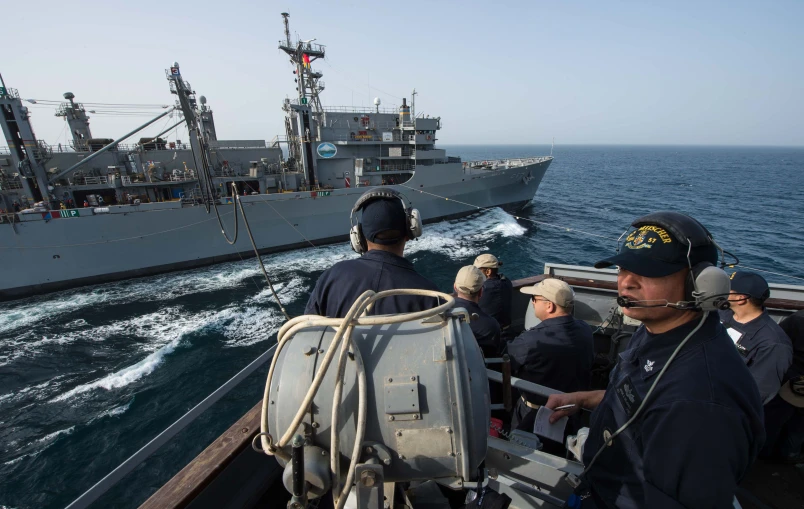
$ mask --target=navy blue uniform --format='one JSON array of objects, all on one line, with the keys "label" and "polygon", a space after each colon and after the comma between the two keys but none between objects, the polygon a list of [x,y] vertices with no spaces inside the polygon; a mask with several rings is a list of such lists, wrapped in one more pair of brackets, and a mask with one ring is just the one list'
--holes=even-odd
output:
[{"label": "navy blue uniform", "polygon": [[[795,407],[777,395],[771,402],[765,405],[765,428],[767,436],[766,444],[760,456],[769,457],[779,457],[785,459],[800,457],[804,443],[804,408]],[[781,321],[779,325],[791,340],[793,349],[793,361],[784,378],[783,382],[804,375],[804,310],[800,310]]]},{"label": "navy blue uniform", "polygon": [[767,403],[777,395],[785,375],[793,360],[793,350],[791,342],[787,335],[765,311],[758,317],[744,324],[733,319],[733,310],[719,311],[721,321],[729,333],[750,372],[756,381],[763,404]]},{"label": "navy blue uniform", "polygon": [[[589,391],[594,352],[593,335],[590,327],[584,322],[569,315],[546,319],[508,343],[507,350],[511,360],[512,374],[518,378],[564,392]],[[536,411],[519,398],[511,426],[531,432]],[[540,404],[546,401],[536,401],[533,395],[522,393],[533,404]]]},{"label": "navy blue uniform", "polygon": [[480,308],[487,314],[494,318],[499,323],[501,328],[509,327],[511,323],[511,311],[513,290],[513,286],[510,280],[501,275],[498,275],[487,278],[483,285],[482,294],[479,303]]},{"label": "navy blue uniform", "polygon": [[[378,250],[372,250],[357,259],[338,262],[320,276],[305,308],[305,314],[314,314],[334,318],[343,318],[357,298],[367,290],[380,291],[395,289],[422,289],[438,291],[437,286],[426,278],[418,274],[410,261],[389,252]],[[432,297],[414,296],[393,296],[377,301],[370,314],[375,315],[406,313],[420,311],[438,306],[438,299]]]},{"label": "navy blue uniform", "polygon": [[[755,458],[764,440],[761,402],[756,385],[714,312],[679,353],[661,379],[639,417],[602,452],[588,473],[592,496],[584,501],[583,507],[635,508],[677,508],[686,507],[731,508],[736,488]],[[701,319],[696,319],[663,334],[650,334],[643,325],[633,336],[628,350],[620,354],[620,360],[612,372],[604,398],[592,414],[589,436],[584,447],[584,463],[588,465],[607,437],[621,427],[636,411],[647,392],[677,346],[695,327]]]},{"label": "navy blue uniform", "polygon": [[500,327],[496,320],[485,313],[481,309],[475,302],[456,297],[456,302],[455,307],[464,307],[470,314],[477,314],[477,318],[470,319],[469,325],[473,333],[478,344],[483,352],[484,356],[488,358],[497,357],[500,355]]}]

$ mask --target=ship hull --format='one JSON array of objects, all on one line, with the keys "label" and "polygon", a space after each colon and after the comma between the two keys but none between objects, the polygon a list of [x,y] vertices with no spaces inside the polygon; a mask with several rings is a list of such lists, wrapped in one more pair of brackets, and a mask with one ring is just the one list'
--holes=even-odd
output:
[{"label": "ship hull", "polygon": [[[0,225],[0,258],[0,301],[75,287],[198,267],[253,256],[253,251],[240,216],[240,235],[233,246],[223,240],[214,211],[208,213],[203,206],[183,206],[176,201],[172,208],[152,209],[134,206],[112,207],[109,213],[84,217],[29,221]],[[459,163],[425,167],[404,184],[391,186],[406,196],[421,213],[426,223],[465,216],[487,207],[502,207],[510,210],[519,209],[531,201],[551,161],[547,159],[527,166],[469,174]],[[260,254],[264,254],[348,240],[350,210],[357,199],[368,188],[333,189],[329,194],[304,192],[241,197]],[[218,209],[230,239],[234,228],[233,205],[219,205]]]}]

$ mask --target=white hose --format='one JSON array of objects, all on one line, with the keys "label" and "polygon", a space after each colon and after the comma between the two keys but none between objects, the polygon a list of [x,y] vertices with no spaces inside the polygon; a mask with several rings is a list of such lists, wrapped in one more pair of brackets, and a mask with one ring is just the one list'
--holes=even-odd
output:
[{"label": "white hose", "polygon": [[[321,317],[316,315],[305,315],[291,319],[281,327],[277,337],[278,343],[267,376],[261,415],[261,441],[263,451],[269,455],[276,455],[288,461],[289,455],[282,451],[298,428],[317,394],[336,351],[340,350],[333,394],[330,463],[332,478],[332,490],[335,509],[343,509],[352,485],[366,429],[368,399],[365,369],[360,351],[352,336],[355,326],[362,325],[385,325],[425,319],[445,312],[454,306],[454,298],[450,295],[435,291],[414,289],[402,289],[377,292],[369,290],[360,295],[342,319]],[[322,326],[334,327],[336,333],[292,422],[279,441],[274,443],[269,439],[268,416],[271,383],[281,350],[302,330]],[[344,486],[340,490],[340,449],[338,425],[347,357],[350,347],[355,357],[358,387],[358,411],[355,440]],[[434,297],[446,301],[437,307],[423,311],[396,315],[366,316],[377,300],[397,295]]]}]

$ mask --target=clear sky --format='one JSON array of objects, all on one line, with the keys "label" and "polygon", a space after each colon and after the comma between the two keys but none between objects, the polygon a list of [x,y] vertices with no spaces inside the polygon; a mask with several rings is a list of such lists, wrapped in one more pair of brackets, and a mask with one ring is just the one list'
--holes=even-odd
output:
[{"label": "clear sky", "polygon": [[[327,45],[327,58],[312,65],[324,73],[324,105],[369,105],[377,95],[386,107],[398,105],[416,87],[416,111],[442,117],[441,144],[548,144],[554,136],[557,144],[667,144],[804,145],[804,1],[718,1],[696,2],[593,1],[451,2],[434,1],[382,2],[311,1],[291,3],[231,1],[52,1],[30,0],[3,12],[1,71],[8,87],[18,88],[22,97],[58,100],[63,92],[72,91],[80,102],[173,104],[163,72],[175,60],[181,64],[183,75],[214,109],[219,139],[271,139],[283,129],[281,99],[294,93],[292,68],[276,42],[283,37],[282,11],[290,12],[292,34]],[[54,106],[30,106],[37,136],[50,143],[65,142],[64,120],[54,117]],[[95,137],[115,137],[146,121],[148,116],[90,115]],[[156,134],[161,122],[144,134]]]}]

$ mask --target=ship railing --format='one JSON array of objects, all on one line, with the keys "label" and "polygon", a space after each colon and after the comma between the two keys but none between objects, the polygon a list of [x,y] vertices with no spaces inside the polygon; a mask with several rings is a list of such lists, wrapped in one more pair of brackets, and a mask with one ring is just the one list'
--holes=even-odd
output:
[{"label": "ship railing", "polygon": [[132,184],[131,177],[127,175],[122,175],[121,177],[121,181],[124,186],[127,186]]},{"label": "ship railing", "polygon": [[[416,151],[414,148],[404,147],[399,154],[391,154],[390,150],[385,154],[381,157],[416,157]],[[393,148],[392,146],[388,148]]]},{"label": "ship railing", "polygon": [[189,171],[178,173],[172,173],[170,180],[178,182],[180,181],[195,180],[196,176],[194,170],[187,170]]},{"label": "ship railing", "polygon": [[15,190],[22,189],[22,182],[17,178],[12,179],[0,179],[0,190],[4,191],[9,190]]},{"label": "ship railing", "polygon": [[109,178],[106,176],[80,176],[75,178],[75,185],[105,185],[109,183]]},{"label": "ship railing", "polygon": [[[328,106],[323,108],[324,112],[331,113],[346,113],[369,114],[383,113],[384,114],[397,114],[400,112],[395,108],[383,108],[367,107],[343,106]],[[298,104],[298,99],[291,101],[294,104]]]},{"label": "ship railing", "polygon": [[303,42],[298,40],[294,42],[293,41],[289,47],[287,40],[279,40],[278,44],[280,48],[287,48],[293,50],[297,49],[300,42],[303,46],[302,49],[311,54],[323,54],[325,51],[325,45],[309,42]]},{"label": "ship railing", "polygon": [[270,147],[278,147],[280,143],[288,143],[292,140],[286,135],[277,135],[272,139],[270,143]]},{"label": "ship railing", "polygon": [[500,159],[496,159],[472,161],[463,164],[469,168],[485,169],[510,168],[522,167],[547,161],[552,160],[552,156],[544,156],[540,157],[520,158]]},{"label": "ship railing", "polygon": [[166,142],[157,144],[155,141],[143,144],[135,143],[137,144],[118,144],[117,149],[121,151],[132,152],[139,151],[144,149],[144,145],[148,145],[150,147],[146,151],[160,151],[183,150],[190,150],[190,145],[186,143]]},{"label": "ship railing", "polygon": [[216,177],[232,177],[237,176],[237,174],[233,168],[229,167],[227,168],[222,168],[213,170],[213,175]]},{"label": "ship railing", "polygon": [[365,174],[380,171],[380,172],[389,171],[415,171],[415,165],[409,164],[393,164],[391,165],[381,165],[378,170],[376,166],[366,167],[363,168],[363,173]]},{"label": "ship railing", "polygon": [[[362,142],[374,142],[383,141],[382,134],[379,133],[375,134],[360,135],[356,134],[354,136],[345,134],[339,134],[330,136],[326,136],[326,141],[339,141]],[[408,134],[402,135],[394,133],[392,140],[394,142],[398,142],[415,141],[415,135],[410,135]]]},{"label": "ship railing", "polygon": [[52,156],[53,151],[51,146],[50,146],[40,139],[37,143],[37,148],[34,149],[34,156],[36,160],[41,162],[50,159]]}]

